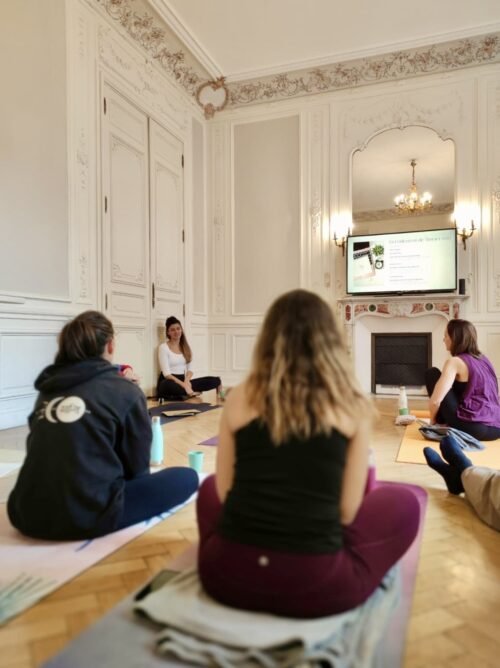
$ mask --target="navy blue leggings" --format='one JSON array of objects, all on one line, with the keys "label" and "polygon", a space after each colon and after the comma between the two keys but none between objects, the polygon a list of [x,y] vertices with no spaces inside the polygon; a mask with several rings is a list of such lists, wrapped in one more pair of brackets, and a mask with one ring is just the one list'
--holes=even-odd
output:
[{"label": "navy blue leggings", "polygon": [[171,467],[152,474],[145,474],[125,482],[124,505],[122,516],[116,528],[118,530],[159,515],[184,502],[197,490],[199,483],[198,475],[193,469],[185,467]]},{"label": "navy blue leggings", "polygon": [[[455,381],[452,387],[446,395],[441,403],[436,417],[436,421],[441,424],[445,424],[469,434],[480,441],[485,441],[500,439],[500,428],[486,425],[482,423],[462,420],[457,417],[457,412],[458,406],[467,383]],[[435,386],[441,375],[441,371],[435,367],[426,370],[425,377],[426,386],[429,397],[431,396],[434,390]]]}]

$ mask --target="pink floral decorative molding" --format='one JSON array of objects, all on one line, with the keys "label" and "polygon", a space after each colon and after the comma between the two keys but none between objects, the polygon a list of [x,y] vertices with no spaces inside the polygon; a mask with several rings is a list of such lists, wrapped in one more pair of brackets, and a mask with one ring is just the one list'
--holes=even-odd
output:
[{"label": "pink floral decorative molding", "polygon": [[[426,75],[440,73],[484,64],[500,62],[500,32],[452,41],[430,46],[398,51],[376,56],[351,60],[310,69],[293,71],[227,84],[227,107],[234,107],[297,97]],[[182,48],[178,39],[159,16],[146,10],[143,0],[86,0],[100,6],[152,58],[158,62],[167,75],[194,97],[203,85],[217,84],[207,76],[207,72],[186,47]]]}]

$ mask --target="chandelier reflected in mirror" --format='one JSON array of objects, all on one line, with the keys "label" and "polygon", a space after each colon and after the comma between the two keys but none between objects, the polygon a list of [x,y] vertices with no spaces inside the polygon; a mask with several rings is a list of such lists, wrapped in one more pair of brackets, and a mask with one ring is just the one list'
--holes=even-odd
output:
[{"label": "chandelier reflected in mirror", "polygon": [[410,188],[407,194],[402,193],[394,198],[395,206],[399,214],[411,214],[423,211],[432,207],[432,195],[426,191],[420,196],[418,193],[415,178],[416,159],[412,159],[410,163],[412,170],[412,180]]}]

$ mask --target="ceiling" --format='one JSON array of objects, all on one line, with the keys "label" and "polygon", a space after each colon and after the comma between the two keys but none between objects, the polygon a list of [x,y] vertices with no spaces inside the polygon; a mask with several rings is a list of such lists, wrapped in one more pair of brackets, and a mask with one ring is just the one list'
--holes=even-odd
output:
[{"label": "ceiling", "polygon": [[330,0],[148,0],[164,16],[169,16],[169,23],[214,76],[222,74],[230,81],[355,58],[431,44],[500,30],[500,0],[406,0],[386,0],[382,3],[371,0],[350,0],[346,2]]},{"label": "ceiling", "polygon": [[443,141],[434,131],[424,127],[411,126],[402,130],[396,129],[385,131],[374,137],[363,151],[357,151],[353,157],[353,175],[352,180],[353,212],[386,210],[393,208],[395,195],[408,192],[412,174],[410,162],[414,157],[417,163],[415,177],[419,195],[428,190],[432,195],[434,204],[454,203],[455,157],[454,144],[452,140]]}]

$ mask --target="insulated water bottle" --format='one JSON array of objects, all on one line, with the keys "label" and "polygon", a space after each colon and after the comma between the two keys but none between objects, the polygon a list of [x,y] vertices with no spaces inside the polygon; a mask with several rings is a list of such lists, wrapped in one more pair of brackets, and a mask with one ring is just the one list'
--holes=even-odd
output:
[{"label": "insulated water bottle", "polygon": [[152,440],[150,462],[151,466],[159,466],[163,464],[164,454],[163,434],[161,426],[160,416],[154,416],[152,419],[152,433],[153,435]]},{"label": "insulated water bottle", "polygon": [[400,386],[398,406],[399,410],[399,415],[407,415],[409,414],[407,397],[406,390],[404,386]]}]

